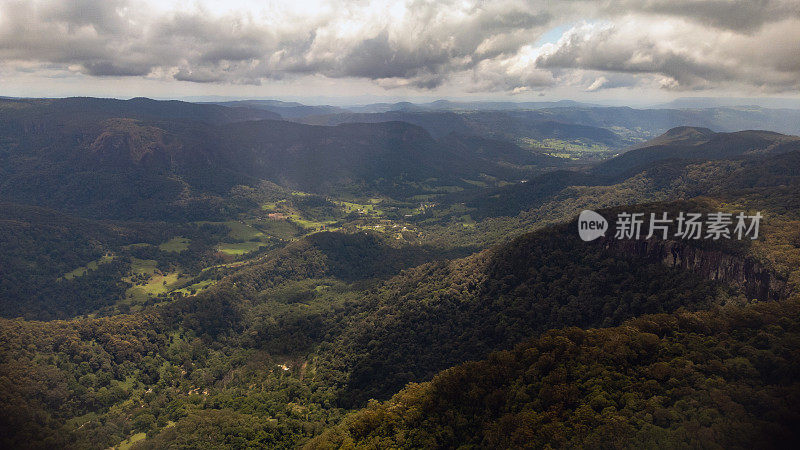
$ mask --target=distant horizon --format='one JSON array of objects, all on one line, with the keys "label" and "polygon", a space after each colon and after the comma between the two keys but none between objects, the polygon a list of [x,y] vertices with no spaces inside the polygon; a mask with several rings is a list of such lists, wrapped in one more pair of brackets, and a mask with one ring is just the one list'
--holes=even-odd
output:
[{"label": "distant horizon", "polygon": [[419,105],[427,105],[437,102],[480,104],[524,104],[573,103],[587,107],[630,107],[636,109],[694,109],[728,107],[758,107],[770,109],[800,109],[800,97],[725,97],[691,96],[677,97],[669,101],[654,102],[643,100],[617,99],[593,101],[588,101],[571,98],[545,98],[525,100],[501,97],[493,98],[436,97],[428,96],[411,97],[391,96],[344,96],[340,97],[316,96],[268,96],[258,97],[215,95],[177,96],[169,97],[141,95],[125,96],[85,95],[54,95],[26,96],[0,94],[0,98],[18,99],[100,98],[105,99],[128,100],[136,98],[144,98],[160,101],[182,101],[192,103],[214,103],[244,101],[274,101],[286,103],[296,103],[308,106],[364,107],[369,105],[408,103]]},{"label": "distant horizon", "polygon": [[778,0],[760,2],[532,1],[373,1],[361,2],[304,0],[289,3],[242,0],[181,2],[177,1],[85,0],[78,2],[0,0],[0,75],[4,95],[38,97],[68,96],[177,98],[246,98],[303,99],[308,103],[333,104],[407,100],[417,102],[441,98],[474,101],[547,101],[567,99],[594,104],[657,105],[687,96],[754,99],[788,97],[800,102],[800,4]]}]

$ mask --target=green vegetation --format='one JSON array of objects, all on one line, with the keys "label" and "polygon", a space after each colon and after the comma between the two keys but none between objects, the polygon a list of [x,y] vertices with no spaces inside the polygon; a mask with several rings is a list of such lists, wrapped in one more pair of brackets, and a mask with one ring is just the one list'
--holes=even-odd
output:
[{"label": "green vegetation", "polygon": [[186,238],[178,236],[171,239],[170,240],[159,245],[159,249],[163,251],[180,253],[188,249],[189,247],[190,240]]},{"label": "green vegetation", "polygon": [[103,255],[100,259],[87,263],[86,265],[73,270],[65,274],[58,279],[70,280],[76,277],[80,277],[85,275],[89,271],[93,271],[97,269],[100,264],[103,264],[114,260],[115,256],[113,253],[108,253]]},{"label": "green vegetation", "polygon": [[233,243],[223,243],[219,245],[218,250],[222,253],[234,256],[240,256],[251,252],[268,245],[268,244],[258,240],[252,241]]},{"label": "green vegetation", "polygon": [[800,302],[792,301],[669,315],[645,315],[616,328],[582,330],[577,327],[551,331],[507,351],[492,354],[483,361],[464,364],[442,372],[427,383],[412,384],[385,403],[374,402],[310,443],[304,448],[445,448],[468,447],[490,448],[551,447],[671,447],[775,448],[800,443],[796,422],[800,416],[797,382],[800,372],[793,356],[800,336]]},{"label": "green vegetation", "polygon": [[[0,203],[0,441],[1,448],[348,448],[763,447],[790,446],[797,440],[800,398],[797,357],[800,329],[800,139],[764,132],[718,133],[702,128],[679,127],[640,148],[591,166],[674,119],[647,112],[563,108],[494,112],[398,112],[379,122],[326,127],[287,122],[243,120],[262,116],[179,103],[70,99],[46,101],[0,100],[0,196],[20,203]],[[621,211],[762,212],[761,237],[755,241],[580,241],[573,218],[583,209],[597,210],[610,219]]]},{"label": "green vegetation", "polygon": [[617,151],[606,145],[588,140],[581,139],[567,140],[548,138],[539,140],[530,138],[524,138],[520,140],[520,146],[555,157],[576,160],[581,160],[593,158],[599,158],[601,159],[613,156]]},{"label": "green vegetation", "polygon": [[342,201],[334,202],[338,205],[342,207],[345,213],[354,213],[374,215],[381,215],[382,211],[378,207],[379,202],[380,204],[380,199],[371,199],[374,200],[367,204],[362,204],[350,202]]},{"label": "green vegetation", "polygon": [[129,438],[122,442],[114,448],[117,450],[130,450],[134,444],[143,440],[146,438],[146,433],[140,432],[133,435]]},{"label": "green vegetation", "polygon": [[158,262],[154,260],[141,260],[136,258],[132,258],[131,269],[131,275],[124,280],[132,285],[126,292],[124,304],[131,306],[146,303],[148,299],[156,297],[160,294],[168,293],[177,287],[184,284],[192,278],[188,277],[180,277],[180,273],[177,271],[167,273],[163,272],[157,268]]}]

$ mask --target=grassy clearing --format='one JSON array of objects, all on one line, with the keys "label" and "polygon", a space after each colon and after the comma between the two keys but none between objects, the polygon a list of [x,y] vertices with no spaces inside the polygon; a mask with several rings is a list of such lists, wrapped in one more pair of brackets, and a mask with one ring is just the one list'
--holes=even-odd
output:
[{"label": "grassy clearing", "polygon": [[177,290],[174,292],[181,292],[187,295],[195,294],[201,292],[216,283],[212,280],[203,280],[201,281]]},{"label": "grassy clearing", "polygon": [[374,215],[382,215],[383,213],[376,205],[380,203],[381,199],[370,199],[370,203],[364,204],[352,202],[342,201],[334,201],[334,203],[341,207],[347,214],[354,213]]},{"label": "grassy clearing", "polygon": [[159,249],[163,251],[170,252],[179,253],[187,250],[191,241],[190,239],[179,236],[177,236],[159,245]]},{"label": "grassy clearing", "polygon": [[298,236],[303,231],[294,224],[287,220],[280,220],[268,219],[266,220],[258,221],[255,225],[262,233],[275,238],[283,240],[290,240]]},{"label": "grassy clearing", "polygon": [[135,284],[126,291],[126,301],[130,304],[136,304],[145,301],[149,298],[154,297],[160,294],[169,292],[177,287],[190,281],[192,277],[179,277],[179,271],[163,273],[156,268],[158,262],[154,260],[144,260],[132,258],[132,276],[124,280],[133,283],[137,283],[136,279],[144,275],[147,277],[146,281]]},{"label": "grassy clearing", "polygon": [[145,260],[136,258],[132,258],[131,263],[131,269],[133,273],[138,274],[154,274],[156,270],[157,264],[157,260]]},{"label": "grassy clearing", "polygon": [[244,221],[228,221],[223,223],[230,229],[228,236],[234,239],[249,240],[255,238],[264,236],[264,233]]},{"label": "grassy clearing", "polygon": [[[222,242],[218,244],[217,251],[230,256],[239,256],[258,249],[262,247],[270,245],[270,238],[286,239],[295,235],[296,231],[291,225],[276,223],[280,221],[259,221],[259,228],[253,225],[258,221],[252,218],[247,220],[234,220],[223,222],[197,222],[202,225],[204,223],[209,224],[224,225],[229,229],[228,238],[240,242]],[[262,229],[275,232],[274,236],[272,233],[267,234]]]},{"label": "grassy clearing", "polygon": [[103,264],[114,260],[116,256],[112,253],[107,253],[97,260],[90,262],[86,265],[73,270],[65,274],[58,279],[63,279],[70,280],[76,277],[80,277],[85,275],[89,270],[96,270],[100,264]]},{"label": "grassy clearing", "polygon": [[460,221],[463,227],[468,228],[474,228],[476,224],[475,220],[468,214],[460,217]]},{"label": "grassy clearing", "polygon": [[146,437],[146,433],[142,432],[133,435],[127,439],[121,442],[116,448],[118,450],[128,450],[137,442],[144,440]]},{"label": "grassy clearing", "polygon": [[589,156],[603,156],[610,151],[609,147],[601,144],[585,142],[579,139],[571,140],[549,139],[538,140],[529,138],[524,138],[519,142],[522,146],[556,157],[567,159],[578,159]]},{"label": "grassy clearing", "polygon": [[298,226],[302,228],[305,232],[314,231],[318,231],[326,228],[337,222],[332,220],[324,221],[318,221],[306,219],[302,218],[299,214],[291,214],[288,220]]},{"label": "grassy clearing", "polygon": [[[146,433],[140,432],[133,435],[127,439],[123,441],[113,449],[117,450],[129,450],[136,443],[142,441],[146,439]],[[169,428],[175,425],[175,422],[170,420],[167,423],[164,428]]]},{"label": "grassy clearing", "polygon": [[234,256],[238,256],[257,250],[262,247],[270,245],[268,243],[259,240],[257,241],[248,241],[237,243],[220,243],[217,248],[218,251],[227,255]]},{"label": "grassy clearing", "polygon": [[265,211],[274,211],[278,208],[280,204],[285,203],[285,201],[280,201],[276,202],[268,202],[261,205],[261,209]]},{"label": "grassy clearing", "polygon": [[229,229],[228,236],[233,239],[248,240],[253,238],[262,236],[263,233],[251,225],[252,220],[245,221],[243,220],[229,220],[231,221],[219,222],[199,221],[194,223],[200,225],[204,224],[217,225],[224,225]]},{"label": "grassy clearing", "polygon": [[478,180],[460,179],[464,182],[477,187],[487,187],[488,185],[486,182]]}]

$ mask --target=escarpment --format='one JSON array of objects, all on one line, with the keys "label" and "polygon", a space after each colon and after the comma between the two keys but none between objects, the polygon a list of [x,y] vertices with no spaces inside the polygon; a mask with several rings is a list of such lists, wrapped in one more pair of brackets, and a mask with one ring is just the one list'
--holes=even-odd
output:
[{"label": "escarpment", "polygon": [[691,271],[709,279],[719,281],[738,286],[748,298],[762,300],[778,300],[786,298],[789,294],[787,281],[751,257],[744,257],[730,254],[720,250],[701,248],[686,242],[670,240],[622,240],[605,238],[600,241],[606,249],[616,252],[641,257],[649,261],[660,261],[669,266],[679,267]]}]

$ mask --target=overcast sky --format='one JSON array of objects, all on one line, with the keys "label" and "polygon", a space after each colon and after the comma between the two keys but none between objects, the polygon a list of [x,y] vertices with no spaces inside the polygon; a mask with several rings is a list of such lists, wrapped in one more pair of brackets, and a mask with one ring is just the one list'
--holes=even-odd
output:
[{"label": "overcast sky", "polygon": [[0,0],[0,96],[63,96],[67,95],[176,97],[212,95],[240,97],[319,98],[349,97],[363,102],[384,97],[417,99],[464,98],[525,101],[548,99],[659,101],[688,96],[797,97],[800,90],[800,0],[732,0],[486,1],[206,1],[52,0]]}]

